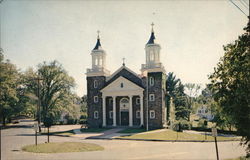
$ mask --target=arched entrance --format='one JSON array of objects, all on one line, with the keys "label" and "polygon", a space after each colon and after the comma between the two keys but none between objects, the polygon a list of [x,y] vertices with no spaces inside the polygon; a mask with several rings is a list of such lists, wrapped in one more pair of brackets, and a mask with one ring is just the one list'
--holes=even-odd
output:
[{"label": "arched entrance", "polygon": [[129,99],[127,98],[122,98],[120,101],[120,125],[124,126],[128,126],[129,124]]}]

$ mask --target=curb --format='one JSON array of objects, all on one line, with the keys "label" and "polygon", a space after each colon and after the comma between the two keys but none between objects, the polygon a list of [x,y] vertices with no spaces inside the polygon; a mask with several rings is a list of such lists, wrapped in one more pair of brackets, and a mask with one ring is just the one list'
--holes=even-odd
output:
[{"label": "curb", "polygon": [[[101,138],[97,137],[88,137],[84,139],[89,139],[104,140],[125,140],[140,141],[148,141],[163,142],[206,142],[204,143],[209,142],[213,142],[215,141],[209,140],[208,141],[202,140],[165,140],[149,139],[137,139],[121,138],[103,138],[99,137]],[[239,140],[217,140],[217,142],[224,142],[237,141],[241,141]]]}]

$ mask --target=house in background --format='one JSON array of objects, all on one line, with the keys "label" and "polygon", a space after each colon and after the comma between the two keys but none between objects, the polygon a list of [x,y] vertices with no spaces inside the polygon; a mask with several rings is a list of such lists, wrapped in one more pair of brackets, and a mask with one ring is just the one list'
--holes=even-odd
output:
[{"label": "house in background", "polygon": [[215,115],[212,115],[211,111],[207,106],[203,105],[199,107],[198,106],[196,113],[196,115],[200,117],[200,118],[204,118],[208,120],[209,121],[213,120],[214,116]]}]

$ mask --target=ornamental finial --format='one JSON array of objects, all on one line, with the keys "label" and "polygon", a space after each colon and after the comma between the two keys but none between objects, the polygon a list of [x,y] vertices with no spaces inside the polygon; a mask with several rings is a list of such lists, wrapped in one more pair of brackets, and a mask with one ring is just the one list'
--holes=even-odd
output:
[{"label": "ornamental finial", "polygon": [[125,58],[122,58],[123,62],[123,66],[125,66]]},{"label": "ornamental finial", "polygon": [[100,39],[99,35],[100,33],[99,29],[98,31],[97,29],[97,34],[98,34],[97,38]]},{"label": "ornamental finial", "polygon": [[151,32],[154,32],[153,26],[154,28],[154,23],[152,21],[151,25],[152,27]]}]

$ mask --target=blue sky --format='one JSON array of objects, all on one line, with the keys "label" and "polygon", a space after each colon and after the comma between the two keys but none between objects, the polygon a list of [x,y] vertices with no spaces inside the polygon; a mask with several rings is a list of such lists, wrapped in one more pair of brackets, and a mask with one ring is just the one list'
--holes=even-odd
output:
[{"label": "blue sky", "polygon": [[[107,54],[107,67],[112,73],[122,65],[122,57],[126,58],[125,65],[139,74],[140,70],[141,64],[145,63],[145,54],[144,47],[149,38],[151,29],[150,23],[155,22],[154,28],[157,42],[161,45],[161,61],[168,72],[173,72],[185,83],[199,83],[204,84],[208,83],[208,76],[216,65],[224,52],[222,46],[234,41],[242,32],[247,23],[247,18],[231,3],[227,0],[208,1],[200,0],[182,0],[174,1],[170,0],[162,1],[99,1],[77,0],[68,1],[64,0],[53,0],[49,1],[45,0],[4,0],[1,4],[1,46],[4,51],[5,57],[9,59],[23,70],[32,67],[36,68],[37,64],[46,61],[58,60],[68,72],[70,76],[75,78],[77,85],[75,89],[76,93],[80,96],[86,93],[86,69],[91,67],[91,52],[96,42],[97,30],[100,30],[101,43],[103,48]],[[241,6],[242,9],[247,13],[246,7]],[[239,0],[234,2],[240,6]]]}]

